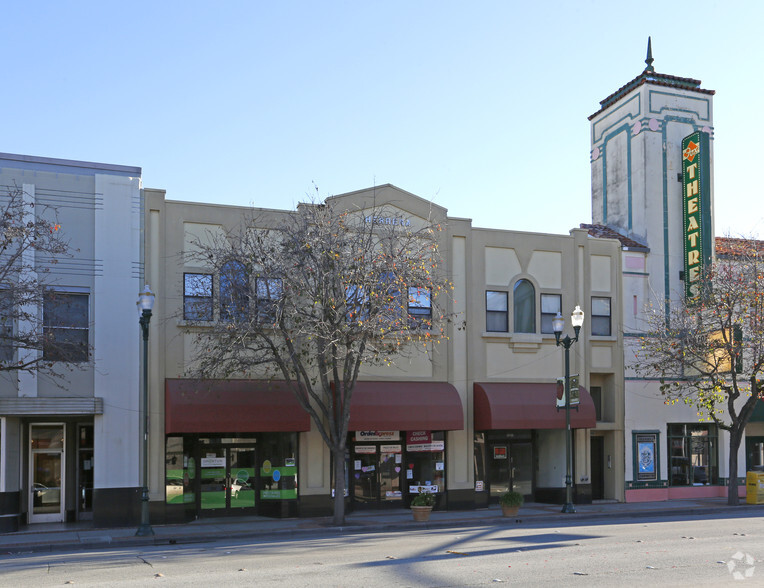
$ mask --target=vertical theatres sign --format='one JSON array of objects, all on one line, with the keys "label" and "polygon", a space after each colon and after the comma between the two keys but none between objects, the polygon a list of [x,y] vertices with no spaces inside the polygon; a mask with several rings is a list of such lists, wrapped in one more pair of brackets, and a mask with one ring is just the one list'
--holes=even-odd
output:
[{"label": "vertical theatres sign", "polygon": [[702,291],[701,285],[704,269],[711,259],[711,245],[712,241],[711,228],[710,193],[710,154],[708,134],[698,131],[682,139],[682,172],[684,251],[684,273],[685,295],[688,302],[694,302],[699,299]]}]

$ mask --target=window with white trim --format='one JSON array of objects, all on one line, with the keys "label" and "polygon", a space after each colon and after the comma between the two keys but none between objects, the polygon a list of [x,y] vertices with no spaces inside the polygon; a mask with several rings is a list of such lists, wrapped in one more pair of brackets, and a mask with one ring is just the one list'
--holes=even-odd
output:
[{"label": "window with white trim", "polygon": [[605,336],[610,336],[612,332],[611,325],[611,297],[595,297],[593,296],[591,300],[591,331],[592,335]]},{"label": "window with white trim", "polygon": [[541,333],[546,334],[554,334],[553,324],[552,322],[558,313],[561,313],[561,295],[557,294],[541,294],[540,298],[541,308]]},{"label": "window with white trim", "polygon": [[408,313],[410,322],[415,325],[427,328],[431,325],[432,313],[432,293],[430,288],[413,286],[408,288]]},{"label": "window with white trim", "polygon": [[494,291],[488,290],[486,293],[486,331],[491,332],[508,332],[508,293],[503,291]]},{"label": "window with white trim", "polygon": [[184,273],[184,319],[195,321],[213,321],[213,275],[200,273]]},{"label": "window with white trim", "polygon": [[280,278],[256,278],[255,284],[256,298],[256,309],[258,320],[262,322],[276,322],[278,318],[279,303],[282,297],[283,283]]}]

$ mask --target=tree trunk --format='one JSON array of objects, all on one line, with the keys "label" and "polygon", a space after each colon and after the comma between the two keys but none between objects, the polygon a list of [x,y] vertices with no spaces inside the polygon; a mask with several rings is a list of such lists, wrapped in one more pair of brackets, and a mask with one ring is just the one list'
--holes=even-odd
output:
[{"label": "tree trunk", "polygon": [[339,526],[344,525],[345,517],[345,447],[338,448],[334,447],[332,452],[334,467],[334,509],[333,524]]},{"label": "tree trunk", "polygon": [[729,464],[728,505],[733,506],[739,505],[738,487],[738,453],[742,438],[743,428],[733,427],[730,433]]}]

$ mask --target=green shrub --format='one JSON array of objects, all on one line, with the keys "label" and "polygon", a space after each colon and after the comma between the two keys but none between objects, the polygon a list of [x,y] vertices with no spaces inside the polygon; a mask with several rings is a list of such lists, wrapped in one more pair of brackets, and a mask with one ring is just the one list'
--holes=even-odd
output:
[{"label": "green shrub", "polygon": [[435,497],[432,493],[427,491],[423,491],[418,494],[413,498],[411,502],[411,506],[434,506],[435,501]]},{"label": "green shrub", "polygon": [[501,495],[500,500],[500,504],[503,506],[522,506],[524,502],[523,495],[517,492],[513,491],[508,491]]}]

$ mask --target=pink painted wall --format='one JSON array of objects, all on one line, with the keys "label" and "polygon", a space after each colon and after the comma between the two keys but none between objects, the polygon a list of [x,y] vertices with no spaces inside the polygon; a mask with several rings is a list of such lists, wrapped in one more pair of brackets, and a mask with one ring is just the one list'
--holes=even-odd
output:
[{"label": "pink painted wall", "polygon": [[[647,489],[634,489],[625,491],[625,502],[630,503],[664,501],[668,500],[693,499],[719,497],[727,497],[727,486],[686,486],[684,487],[678,487]],[[746,489],[745,484],[738,486],[738,495],[743,499],[746,495]]]}]

